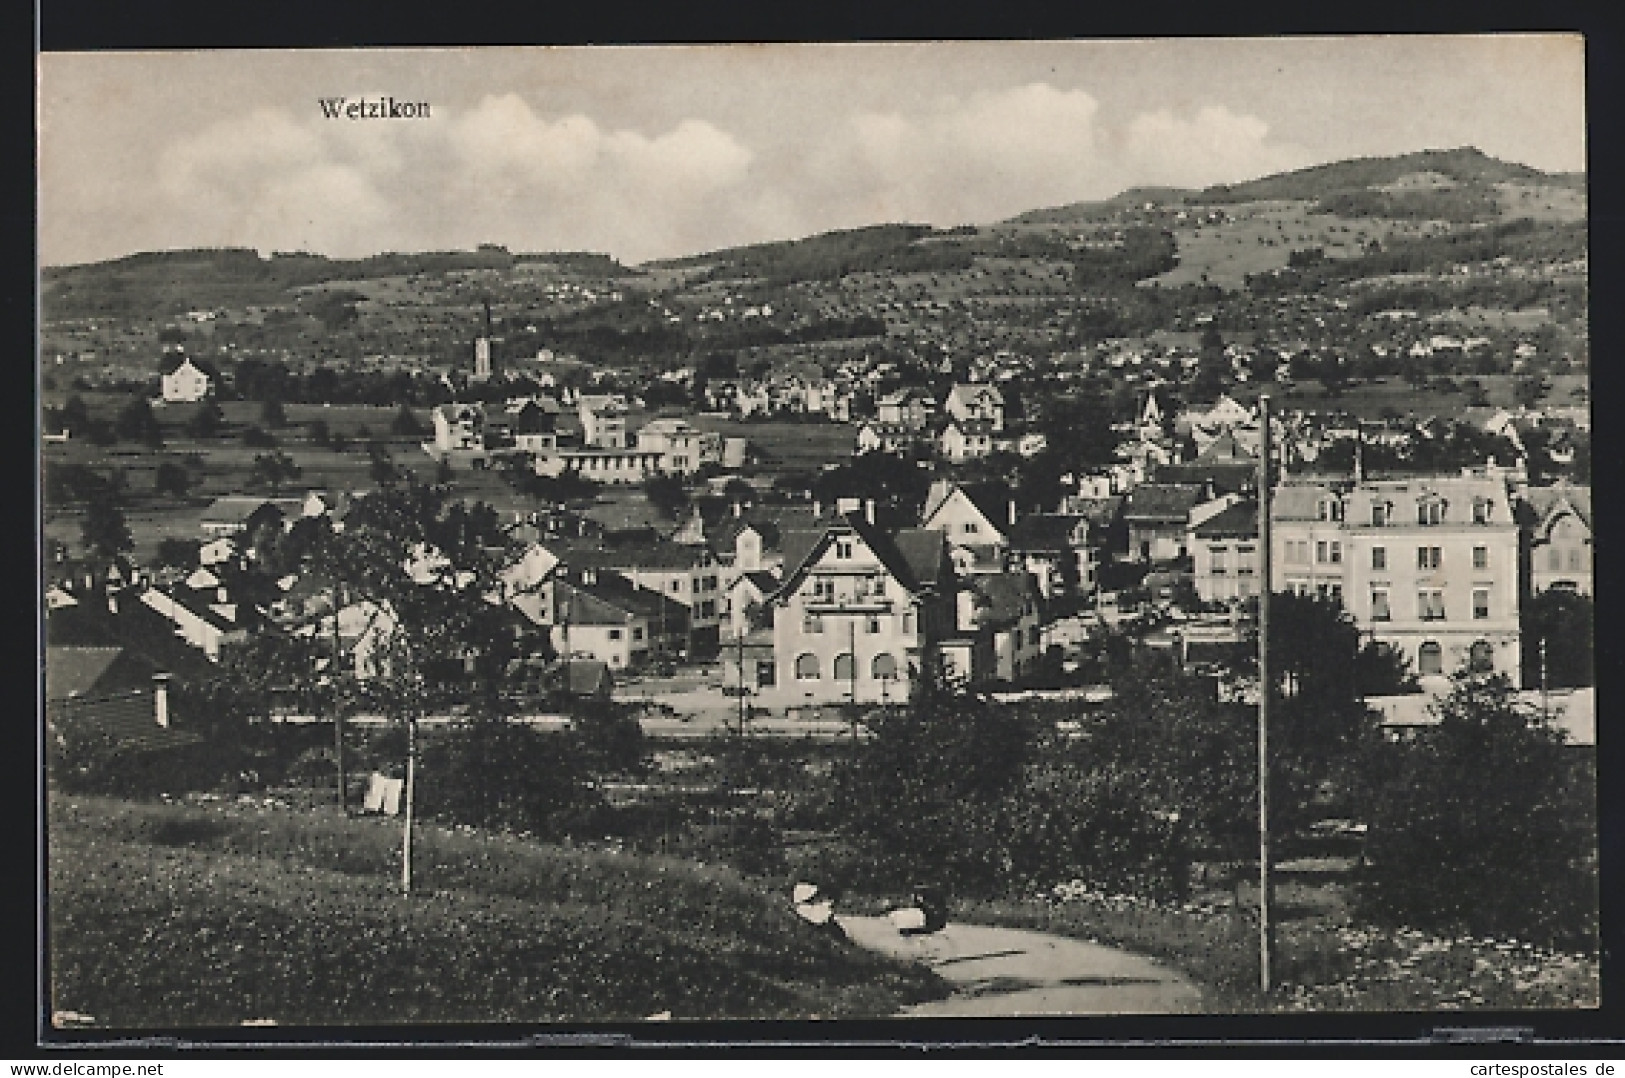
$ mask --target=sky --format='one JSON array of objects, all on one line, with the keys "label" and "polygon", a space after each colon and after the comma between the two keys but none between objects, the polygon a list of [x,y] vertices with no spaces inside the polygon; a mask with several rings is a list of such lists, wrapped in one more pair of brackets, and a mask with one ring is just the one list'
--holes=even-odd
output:
[{"label": "sky", "polygon": [[[1109,41],[85,53],[44,53],[39,60],[40,259],[46,266],[97,261],[145,250],[231,246],[354,257],[386,251],[465,249],[493,242],[517,251],[593,250],[630,263],[874,223],[985,224],[1036,208],[1107,197],[1133,185],[1208,186],[1344,158],[1473,145],[1494,156],[1554,172],[1584,169],[1584,46],[1578,35],[1113,40]],[[428,102],[428,119],[325,119],[320,98]]]}]

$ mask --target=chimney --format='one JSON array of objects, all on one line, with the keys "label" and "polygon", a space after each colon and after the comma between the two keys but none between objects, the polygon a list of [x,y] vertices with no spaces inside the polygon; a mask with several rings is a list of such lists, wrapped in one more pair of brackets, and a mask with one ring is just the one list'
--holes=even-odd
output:
[{"label": "chimney", "polygon": [[742,516],[742,506],[740,501],[737,498],[732,501],[731,509],[733,517],[738,518]]},{"label": "chimney", "polygon": [[875,521],[875,503],[873,498],[865,498],[863,505],[865,518],[870,525],[874,525]]},{"label": "chimney", "polygon": [[225,604],[229,602],[228,590],[223,586],[216,588],[216,601],[220,604]]},{"label": "chimney", "polygon": [[1008,499],[1008,524],[1012,526],[1016,523],[1017,515],[1017,507],[1015,498]]},{"label": "chimney", "polygon": [[118,595],[119,589],[110,585],[106,590],[106,596],[108,609],[109,613],[114,615],[118,614]]},{"label": "chimney", "polygon": [[160,727],[169,728],[169,714],[168,684],[171,675],[165,672],[158,672],[153,675],[154,691],[154,709],[157,723]]}]

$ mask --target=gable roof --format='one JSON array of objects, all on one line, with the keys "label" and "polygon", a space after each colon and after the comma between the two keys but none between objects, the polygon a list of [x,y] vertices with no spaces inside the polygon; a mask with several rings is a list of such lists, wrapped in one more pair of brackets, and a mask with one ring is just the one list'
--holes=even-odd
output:
[{"label": "gable roof", "polygon": [[116,690],[127,690],[139,687],[150,689],[152,675],[157,669],[152,662],[121,646],[48,646],[46,650],[46,696],[48,701],[107,694]]},{"label": "gable roof", "polygon": [[139,753],[179,748],[202,740],[198,734],[157,725],[154,696],[151,690],[129,690],[123,692],[90,698],[75,698],[51,702],[47,708],[47,721],[61,734],[106,739],[116,753]]},{"label": "gable roof", "polygon": [[785,574],[773,593],[774,597],[789,594],[805,575],[810,567],[839,534],[853,533],[871,549],[886,570],[908,591],[918,592],[934,588],[951,570],[946,561],[946,543],[942,532],[920,528],[902,529],[891,537],[869,523],[861,513],[846,513],[820,531],[791,531],[785,533]]},{"label": "gable roof", "polygon": [[1260,534],[1258,518],[1258,503],[1251,501],[1238,501],[1198,525],[1192,532],[1199,538],[1253,538]]},{"label": "gable roof", "polygon": [[180,638],[171,622],[139,601],[132,593],[121,596],[118,614],[111,613],[100,597],[82,599],[74,605],[57,608],[47,613],[46,635],[48,647],[122,647],[146,659],[155,669],[171,673],[182,679],[192,680],[214,676],[215,666],[202,651]]},{"label": "gable roof", "polygon": [[187,356],[180,353],[172,353],[164,357],[161,366],[162,374],[166,376],[173,374],[188,362],[212,381],[218,382],[222,380],[221,372],[211,362],[195,357]]},{"label": "gable roof", "polygon": [[962,404],[970,404],[979,396],[988,396],[994,404],[1002,406],[1004,402],[1002,395],[995,385],[988,383],[960,383],[953,386],[949,393],[949,399],[954,400]]},{"label": "gable roof", "polygon": [[1202,500],[1203,490],[1200,485],[1180,483],[1150,483],[1137,486],[1128,494],[1123,506],[1122,517],[1129,522],[1161,523],[1174,522],[1183,523],[1188,520],[1190,510]]},{"label": "gable roof", "polygon": [[1591,489],[1589,485],[1567,484],[1558,484],[1544,487],[1528,487],[1522,493],[1521,498],[1533,511],[1533,525],[1542,530],[1566,507],[1574,512],[1589,529],[1593,528],[1591,502]]},{"label": "gable roof", "polygon": [[1002,535],[1009,529],[1011,491],[1009,487],[996,484],[960,484],[952,480],[937,480],[932,483],[920,518],[922,525],[928,524],[956,492],[961,493],[983,518],[985,523]]},{"label": "gable roof", "polygon": [[1009,543],[1012,549],[1056,551],[1071,549],[1074,529],[1086,518],[1076,514],[1031,514],[1018,520],[1009,531]]}]

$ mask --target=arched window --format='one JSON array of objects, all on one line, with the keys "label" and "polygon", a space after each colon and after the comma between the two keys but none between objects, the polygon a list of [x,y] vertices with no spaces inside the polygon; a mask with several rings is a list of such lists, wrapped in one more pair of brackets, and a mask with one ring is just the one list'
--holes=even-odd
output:
[{"label": "arched window", "polygon": [[795,667],[796,676],[798,680],[815,680],[819,678],[819,665],[817,656],[811,653],[803,653],[797,657]]},{"label": "arched window", "polygon": [[1469,654],[1469,667],[1472,672],[1479,673],[1490,672],[1493,668],[1493,648],[1486,640],[1479,640],[1472,644]]},{"label": "arched window", "polygon": [[852,654],[848,653],[842,653],[835,656],[833,671],[834,679],[840,682],[849,682],[855,677],[855,666]]},{"label": "arched window", "polygon": [[1443,673],[1442,647],[1436,642],[1428,641],[1421,645],[1418,652],[1418,672],[1422,675],[1439,675]]},{"label": "arched window", "polygon": [[897,676],[897,664],[894,656],[889,653],[880,653],[875,656],[872,662],[872,677],[877,680],[895,680]]}]

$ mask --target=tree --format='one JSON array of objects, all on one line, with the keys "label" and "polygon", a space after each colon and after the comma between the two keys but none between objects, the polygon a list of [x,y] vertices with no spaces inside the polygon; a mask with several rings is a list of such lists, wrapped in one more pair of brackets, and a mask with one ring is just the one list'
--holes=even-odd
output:
[{"label": "tree", "polygon": [[260,413],[261,423],[267,430],[276,430],[287,426],[287,421],[284,407],[280,398],[273,396],[263,400]]},{"label": "tree", "polygon": [[1460,675],[1450,694],[1436,706],[1439,724],[1418,734],[1415,742],[1386,746],[1381,773],[1387,775],[1369,822],[1365,867],[1358,880],[1357,899],[1363,913],[1381,922],[1429,930],[1520,938],[1533,942],[1594,948],[1597,919],[1595,790],[1592,769],[1577,764],[1563,737],[1536,709],[1517,703],[1511,683],[1502,675]]},{"label": "tree", "polygon": [[115,421],[115,432],[120,439],[139,443],[151,447],[162,446],[162,433],[146,397],[135,397],[120,410]]},{"label": "tree", "polygon": [[255,455],[249,481],[252,485],[268,487],[273,493],[279,491],[283,483],[298,479],[303,470],[287,453],[279,452]]},{"label": "tree", "polygon": [[1514,397],[1521,408],[1533,409],[1550,390],[1550,381],[1543,376],[1535,375],[1525,375],[1516,379],[1514,385]]},{"label": "tree", "polygon": [[155,564],[161,567],[171,567],[183,569],[191,568],[197,565],[200,545],[199,540],[191,540],[174,537],[166,537],[160,541],[156,553]]},{"label": "tree", "polygon": [[408,404],[402,403],[391,423],[391,430],[393,434],[403,437],[418,437],[424,433],[424,427]]},{"label": "tree", "polygon": [[254,448],[275,448],[278,444],[276,437],[264,429],[258,426],[252,426],[243,431],[242,438],[244,445]]},{"label": "tree", "polygon": [[165,459],[159,463],[154,476],[154,492],[160,495],[168,495],[178,499],[185,498],[192,481],[190,473],[187,468],[171,459]]},{"label": "tree", "polygon": [[369,465],[369,475],[373,482],[380,487],[389,487],[397,481],[399,471],[387,450],[381,443],[373,442],[368,445]]},{"label": "tree", "polygon": [[675,517],[679,511],[687,505],[688,497],[681,477],[670,474],[658,474],[650,477],[645,481],[644,492],[650,503],[665,517]]},{"label": "tree", "polygon": [[133,549],[134,541],[120,504],[109,492],[108,496],[92,499],[87,506],[81,525],[82,544],[102,562],[110,562],[119,555]]},{"label": "tree", "polygon": [[1520,612],[1524,684],[1558,688],[1586,687],[1595,684],[1593,649],[1595,626],[1594,602],[1591,597],[1565,589],[1552,588],[1540,593],[1523,604]]},{"label": "tree", "polygon": [[218,403],[210,399],[201,403],[196,411],[186,424],[185,430],[190,437],[201,440],[212,439],[218,435],[224,423],[224,414]]},{"label": "tree", "polygon": [[322,448],[327,448],[331,445],[332,434],[326,421],[322,419],[316,419],[309,424],[307,428],[309,438],[312,444]]},{"label": "tree", "polygon": [[873,711],[862,719],[873,735],[836,774],[836,802],[842,806],[841,829],[865,851],[882,887],[932,882],[959,892],[992,890],[1002,878],[1004,857],[998,818],[1002,801],[1016,785],[1034,744],[1035,728],[1027,715],[979,696],[955,694],[930,668],[921,672],[913,700],[905,707]]}]

